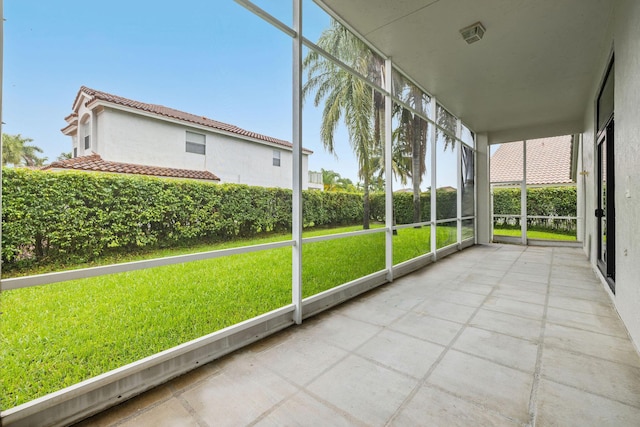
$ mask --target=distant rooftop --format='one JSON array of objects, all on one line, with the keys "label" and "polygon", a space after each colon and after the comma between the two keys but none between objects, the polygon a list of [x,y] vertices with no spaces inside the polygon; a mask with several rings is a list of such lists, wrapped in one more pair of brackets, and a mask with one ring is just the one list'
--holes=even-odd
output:
[{"label": "distant rooftop", "polygon": [[[97,101],[101,101],[131,108],[164,117],[175,119],[194,124],[207,127],[219,131],[227,132],[241,136],[282,146],[292,149],[292,145],[290,142],[243,129],[233,125],[217,121],[209,118],[188,113],[160,105],[140,102],[104,92],[89,88],[82,85],[73,103],[73,110],[77,112],[77,104],[83,94],[87,95],[89,99],[86,103],[87,106]],[[77,115],[75,112],[65,118],[69,123],[77,119]],[[304,148],[303,151],[310,154],[312,151]],[[71,126],[64,127],[63,132]]]},{"label": "distant rooftop", "polygon": [[102,172],[143,175],[162,177],[195,179],[199,180],[216,181],[220,180],[216,175],[208,171],[181,169],[161,167],[106,161],[101,158],[98,154],[94,154],[70,159],[56,161],[42,168],[44,170],[77,170],[97,172]]},{"label": "distant rooftop", "polygon": [[[570,184],[574,182],[571,177],[572,136],[561,136],[559,137],[545,138],[526,141],[527,149],[527,185],[537,185]],[[522,141],[502,144],[491,157],[491,163],[490,174],[492,183],[520,181],[522,177],[522,164],[523,160]]]}]

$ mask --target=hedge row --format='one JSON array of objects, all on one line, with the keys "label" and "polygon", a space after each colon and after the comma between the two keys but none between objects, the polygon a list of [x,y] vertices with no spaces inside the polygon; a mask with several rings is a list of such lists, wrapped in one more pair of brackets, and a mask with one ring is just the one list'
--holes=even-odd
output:
[{"label": "hedge row", "polygon": [[[431,193],[429,191],[420,193],[420,221],[414,221],[413,192],[399,192],[393,194],[394,219],[396,224],[408,224],[416,222],[426,222],[431,220]],[[436,194],[437,213],[435,218],[439,219],[457,218],[457,192],[444,189],[437,189]],[[385,215],[385,197],[384,193],[375,193],[371,195],[371,211],[372,219],[379,221],[384,221]],[[472,212],[469,216],[473,216]]]},{"label": "hedge row", "polygon": [[[56,173],[21,169],[4,169],[2,178],[3,198],[2,225],[2,261],[7,268],[20,261],[81,262],[93,259],[108,251],[127,251],[135,248],[172,246],[179,242],[211,240],[227,240],[239,237],[250,237],[265,232],[291,230],[291,190],[231,184],[216,184],[182,180],[108,174],[73,172]],[[349,193],[330,193],[310,191],[304,193],[304,225],[322,226],[355,224],[362,221],[362,195]]]},{"label": "hedge row", "polygon": [[[527,188],[527,216],[572,217],[577,216],[577,189],[574,185],[570,187],[551,187]],[[493,200],[494,214],[499,215],[520,215],[521,197],[519,188],[498,188],[494,190]],[[555,231],[574,232],[577,226],[577,221],[551,218],[544,219],[536,218],[528,218],[526,226],[530,229],[551,230]],[[494,218],[494,226],[503,228],[520,227],[520,218]]]},{"label": "hedge row", "polygon": [[[577,216],[577,190],[575,186],[569,187],[549,187],[527,188],[527,215],[534,216]],[[511,214],[520,214],[521,201],[520,188],[494,188],[493,200],[494,214],[508,215]]]},{"label": "hedge row", "polygon": [[[143,247],[168,247],[191,241],[216,241],[255,236],[261,233],[291,230],[291,190],[231,184],[218,184],[123,175],[75,172],[56,173],[21,169],[5,169],[3,173],[2,258],[5,268],[10,268],[20,261],[79,262],[91,260],[109,251],[124,252]],[[339,226],[361,223],[363,214],[362,194],[356,193],[304,191],[304,226]],[[576,216],[576,188],[572,187],[528,188],[528,214],[546,216]],[[495,189],[494,194],[494,214],[518,214],[520,205],[519,189]],[[394,219],[397,224],[413,223],[413,193],[394,193]],[[455,191],[437,190],[437,219],[455,218],[457,203]],[[383,193],[372,193],[371,198],[371,220],[385,221],[385,198]],[[430,191],[420,194],[421,222],[430,221]]]}]

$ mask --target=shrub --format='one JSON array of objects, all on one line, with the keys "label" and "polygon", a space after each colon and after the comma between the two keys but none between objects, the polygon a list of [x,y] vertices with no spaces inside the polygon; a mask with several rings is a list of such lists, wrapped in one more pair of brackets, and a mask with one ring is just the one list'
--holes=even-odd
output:
[{"label": "shrub", "polygon": [[[149,177],[79,172],[53,172],[10,168],[3,170],[2,259],[5,268],[15,268],[24,263],[43,262],[79,263],[92,260],[108,251],[125,252],[144,247],[164,247],[192,241],[228,240],[239,237],[251,237],[261,233],[289,231],[291,227],[292,191],[286,189],[255,187],[236,184],[220,184]],[[362,194],[307,191],[303,195],[304,225],[326,226],[356,224],[363,219]]]},{"label": "shrub", "polygon": [[[562,187],[541,187],[527,188],[527,216],[573,217],[577,216],[577,188],[573,186],[564,186]],[[521,204],[520,188],[495,188],[493,196],[493,207],[495,215],[519,215]],[[574,231],[576,225],[574,221],[550,219],[540,219],[530,218],[527,225],[532,228],[549,229],[565,231]],[[495,225],[506,226],[508,225],[518,227],[520,222],[516,219],[507,220],[501,218],[494,220]]]},{"label": "shrub", "polygon": [[[537,216],[577,216],[577,190],[575,186],[569,187],[549,187],[527,188],[527,211],[528,215]],[[494,214],[499,214],[504,215],[520,213],[521,199],[519,188],[495,188],[493,196],[493,202]]]},{"label": "shrub", "polygon": [[[394,218],[396,224],[407,224],[414,223],[413,208],[413,192],[397,192],[393,194]],[[443,189],[437,189],[436,194],[437,212],[436,219],[440,219],[457,218],[457,192]],[[371,211],[372,219],[378,221],[384,221],[385,215],[385,193],[374,193],[371,197]],[[431,220],[431,193],[429,191],[420,193],[421,218],[419,222],[426,222]]]}]

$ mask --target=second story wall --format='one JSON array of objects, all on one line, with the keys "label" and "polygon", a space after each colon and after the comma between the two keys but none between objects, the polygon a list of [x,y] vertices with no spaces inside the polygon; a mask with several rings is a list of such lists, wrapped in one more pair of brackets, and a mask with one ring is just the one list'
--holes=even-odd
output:
[{"label": "second story wall", "polygon": [[[181,123],[172,123],[167,121],[106,107],[93,115],[94,144],[92,151],[101,155],[104,160],[119,162],[197,170],[208,170],[215,174],[224,182],[271,187],[292,188],[292,152],[287,147],[248,141],[241,138],[209,131],[199,127],[190,127]],[[303,156],[303,178],[308,177],[308,154]],[[303,179],[303,190],[308,188],[308,179]]]}]

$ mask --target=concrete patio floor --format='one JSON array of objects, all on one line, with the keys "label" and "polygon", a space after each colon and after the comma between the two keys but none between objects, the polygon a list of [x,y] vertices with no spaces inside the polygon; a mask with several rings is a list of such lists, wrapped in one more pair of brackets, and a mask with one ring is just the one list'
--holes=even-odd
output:
[{"label": "concrete patio floor", "polygon": [[640,426],[640,359],[599,281],[595,277],[581,249],[486,245],[472,247],[333,309],[159,387],[81,423],[86,426],[216,426],[261,425],[462,426],[475,425],[506,426],[524,425],[595,426]]}]

